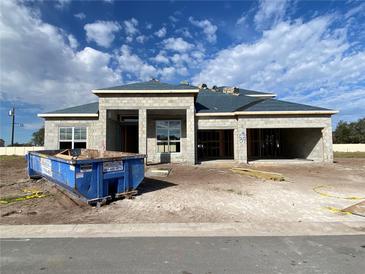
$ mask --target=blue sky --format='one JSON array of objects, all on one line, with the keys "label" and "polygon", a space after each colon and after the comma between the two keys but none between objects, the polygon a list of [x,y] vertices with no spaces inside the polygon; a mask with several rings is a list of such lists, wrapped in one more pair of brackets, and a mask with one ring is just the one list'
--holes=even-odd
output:
[{"label": "blue sky", "polygon": [[174,83],[186,80],[193,84],[228,85],[257,90],[275,92],[280,99],[341,110],[333,119],[334,127],[339,120],[352,121],[365,116],[365,2],[361,1],[231,1],[162,1],[158,2],[148,1],[59,1],[1,1],[0,34],[0,63],[1,67],[0,96],[1,137],[9,144],[11,119],[7,116],[9,108],[15,106],[17,110],[16,122],[23,123],[25,127],[16,127],[16,142],[25,142],[30,140],[32,132],[42,127],[43,121],[36,117],[37,113],[97,101],[97,97],[91,94],[92,89],[157,78],[163,81]]}]

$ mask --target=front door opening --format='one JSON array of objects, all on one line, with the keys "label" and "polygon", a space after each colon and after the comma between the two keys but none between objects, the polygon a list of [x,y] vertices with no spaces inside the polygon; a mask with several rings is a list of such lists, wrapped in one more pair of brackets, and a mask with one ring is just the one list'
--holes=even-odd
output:
[{"label": "front door opening", "polygon": [[198,161],[221,159],[234,159],[233,138],[233,130],[198,130]]},{"label": "front door opening", "polygon": [[138,143],[139,138],[138,125],[138,110],[108,110],[107,115],[108,116],[107,123],[107,127],[106,148],[107,150],[127,152],[138,153]]},{"label": "front door opening", "polygon": [[138,153],[138,124],[134,124],[130,123],[132,124],[121,124],[121,150],[124,152]]}]

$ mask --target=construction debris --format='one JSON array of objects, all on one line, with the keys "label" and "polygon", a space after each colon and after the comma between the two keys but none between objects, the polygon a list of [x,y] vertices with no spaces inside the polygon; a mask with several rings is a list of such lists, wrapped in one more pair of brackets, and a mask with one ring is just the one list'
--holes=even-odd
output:
[{"label": "construction debris", "polygon": [[151,168],[146,171],[146,176],[149,177],[166,177],[170,174],[171,170],[171,168]]},{"label": "construction debris", "polygon": [[236,167],[230,169],[232,171],[239,174],[246,175],[259,179],[267,180],[280,181],[285,181],[285,177],[280,173],[276,173],[263,171],[252,169]]},{"label": "construction debris", "polygon": [[343,211],[350,212],[351,214],[360,216],[365,217],[365,201],[361,201],[363,202],[358,203],[344,209],[343,210]]},{"label": "construction debris", "polygon": [[78,150],[66,149],[54,155],[56,157],[61,158],[67,160],[80,160],[93,159],[112,158],[116,158],[137,155],[134,153],[121,152],[111,151],[107,151],[91,149],[82,149]]}]

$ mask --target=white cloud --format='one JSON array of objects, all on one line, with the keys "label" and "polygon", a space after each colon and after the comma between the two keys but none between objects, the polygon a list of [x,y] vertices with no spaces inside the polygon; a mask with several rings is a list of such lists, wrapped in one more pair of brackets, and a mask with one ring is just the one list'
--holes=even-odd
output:
[{"label": "white cloud", "polygon": [[166,28],[164,27],[163,27],[154,33],[157,37],[162,38],[166,36],[167,32]]},{"label": "white cloud", "polygon": [[74,13],[74,17],[78,18],[78,19],[82,20],[86,18],[86,14],[82,12],[79,13],[75,14]]},{"label": "white cloud", "polygon": [[186,41],[180,37],[178,38],[170,38],[163,40],[164,48],[168,50],[171,50],[180,52],[184,52],[189,50],[193,48],[194,46],[194,45]]},{"label": "white cloud", "polygon": [[193,17],[189,17],[189,21],[195,26],[201,28],[204,33],[206,36],[207,40],[211,43],[215,43],[217,38],[216,34],[217,28],[217,26],[213,24],[208,20],[207,19],[199,21],[200,20],[194,20],[194,18]]},{"label": "white cloud", "polygon": [[140,35],[136,37],[136,41],[143,44],[143,43],[147,41],[148,37],[144,35]]},{"label": "white cloud", "polygon": [[2,1],[2,8],[0,42],[2,49],[0,63],[3,68],[0,77],[0,101],[13,101],[37,105],[47,110],[60,108],[84,103],[96,100],[95,96],[90,92],[93,88],[113,85],[121,82],[120,76],[108,67],[111,56],[91,48],[85,48],[78,52],[69,45],[69,35],[62,30],[52,25],[45,23],[40,19],[39,14],[20,4],[12,1]]},{"label": "white cloud", "polygon": [[346,12],[345,17],[346,19],[356,15],[360,13],[364,14],[365,12],[365,3],[361,3],[361,4],[357,6],[352,8],[348,11]]},{"label": "white cloud", "polygon": [[124,23],[124,29],[126,33],[128,36],[132,36],[138,33],[138,29],[137,28],[138,24],[138,20],[134,19],[136,18],[132,18],[129,20],[125,20]]},{"label": "white cloud", "polygon": [[181,35],[185,37],[186,38],[191,38],[193,37],[190,32],[187,28],[179,28],[181,29],[176,29],[175,31],[176,33]]},{"label": "white cloud", "polygon": [[71,0],[57,0],[53,1],[55,2],[55,7],[59,9],[62,9],[68,6],[71,2]]},{"label": "white cloud", "polygon": [[[282,98],[327,107],[340,107],[340,110],[346,112],[351,104],[334,105],[330,102],[330,98],[335,100],[346,93],[346,98],[352,98],[356,89],[356,94],[362,93],[362,97],[358,95],[354,96],[365,106],[365,90],[359,85],[365,81],[365,51],[347,52],[351,45],[347,42],[345,29],[332,29],[332,17],[319,17],[305,23],[298,21],[294,23],[284,22],[279,23],[271,30],[264,32],[262,38],[252,44],[241,44],[218,52],[216,57],[206,62],[202,71],[193,78],[194,83],[208,83],[212,85],[232,85],[266,91],[277,92]],[[363,116],[365,111],[362,106]]]},{"label": "white cloud", "polygon": [[241,16],[241,17],[237,19],[236,23],[237,25],[241,25],[246,23],[247,17],[244,15]]},{"label": "white cloud", "polygon": [[166,52],[160,51],[162,52],[159,52],[156,56],[152,58],[150,58],[154,61],[158,63],[167,64],[169,63],[169,60],[167,56],[166,58]]},{"label": "white cloud", "polygon": [[114,33],[119,31],[121,27],[120,26],[117,22],[109,21],[96,21],[96,22],[84,25],[85,32],[86,30],[87,41],[92,41],[96,42],[99,46],[105,47],[109,47],[113,41],[114,41],[115,37]]},{"label": "white cloud", "polygon": [[149,23],[146,23],[146,29],[150,30],[151,28],[152,30],[153,24]]},{"label": "white cloud", "polygon": [[126,73],[131,73],[141,80],[145,81],[157,76],[158,72],[156,68],[143,61],[140,57],[132,53],[131,49],[128,45],[123,45],[118,51],[115,56],[115,60],[117,61],[118,65],[117,71],[119,74]]},{"label": "white cloud", "polygon": [[170,17],[169,15],[169,20],[173,22],[174,23],[176,23],[180,20],[176,17],[171,15]]},{"label": "white cloud", "polygon": [[270,27],[276,24],[282,20],[285,14],[287,7],[287,0],[278,0],[274,1],[270,0],[260,0],[258,12],[256,14],[254,18],[254,20],[257,29],[264,29],[268,27]]},{"label": "white cloud", "polygon": [[174,67],[165,67],[160,70],[161,80],[165,81],[169,81],[176,75],[177,71],[178,70]]},{"label": "white cloud", "polygon": [[68,37],[69,44],[72,49],[76,49],[78,46],[79,45],[78,42],[75,37],[71,34],[69,34],[68,36],[67,34],[67,39]]}]

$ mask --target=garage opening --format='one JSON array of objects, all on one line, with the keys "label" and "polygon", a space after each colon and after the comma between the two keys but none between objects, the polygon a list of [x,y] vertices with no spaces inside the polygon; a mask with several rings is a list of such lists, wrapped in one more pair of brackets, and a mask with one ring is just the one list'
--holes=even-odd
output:
[{"label": "garage opening", "polygon": [[247,129],[247,155],[249,161],[263,159],[304,159],[311,160],[320,159],[323,157],[322,136],[321,128],[266,128],[264,129]]},{"label": "garage opening", "polygon": [[108,116],[107,123],[107,138],[106,148],[107,150],[127,152],[138,153],[138,110],[108,110],[107,115]]},{"label": "garage opening", "polygon": [[198,130],[198,138],[197,142],[198,148],[198,161],[214,160],[219,159],[234,159],[233,138],[233,130]]}]

